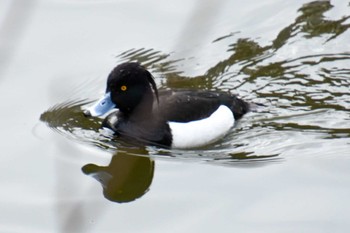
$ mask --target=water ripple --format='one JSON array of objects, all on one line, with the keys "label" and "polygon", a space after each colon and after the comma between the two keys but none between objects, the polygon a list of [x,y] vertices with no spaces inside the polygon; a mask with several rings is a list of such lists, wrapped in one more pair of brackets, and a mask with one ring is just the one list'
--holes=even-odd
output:
[{"label": "water ripple", "polygon": [[[225,139],[213,145],[191,151],[166,150],[149,147],[147,153],[157,157],[195,160],[226,164],[251,161],[278,161],[298,155],[314,154],[341,153],[350,145],[350,69],[348,68],[350,60],[350,46],[347,39],[349,24],[346,23],[350,16],[346,15],[337,19],[329,19],[324,15],[334,7],[327,1],[314,1],[300,7],[299,14],[294,21],[280,31],[269,45],[260,45],[258,41],[252,38],[240,38],[240,33],[230,33],[215,39],[208,43],[207,48],[223,42],[228,44],[227,51],[222,52],[229,55],[206,69],[205,73],[195,76],[185,76],[186,70],[182,70],[184,63],[190,63],[192,58],[172,59],[173,54],[146,48],[132,48],[117,55],[118,62],[136,61],[141,63],[153,73],[160,88],[188,88],[217,90],[233,92],[250,102],[259,103],[263,105],[245,116]],[[50,108],[40,118],[56,131],[77,141],[94,145],[102,149],[128,151],[130,145],[113,138],[107,137],[100,130],[101,119],[97,118],[86,119],[81,112],[90,102],[87,98],[79,101],[67,101]]]}]

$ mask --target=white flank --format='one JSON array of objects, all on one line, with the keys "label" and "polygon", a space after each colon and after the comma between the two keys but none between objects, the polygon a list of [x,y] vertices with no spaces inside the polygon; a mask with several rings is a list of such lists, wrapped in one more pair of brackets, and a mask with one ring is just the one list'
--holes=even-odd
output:
[{"label": "white flank", "polygon": [[186,123],[170,122],[169,123],[173,138],[172,144],[172,148],[191,148],[200,147],[211,143],[216,141],[226,135],[233,126],[235,120],[232,112],[227,106],[221,105],[210,117],[200,120],[190,122]]}]

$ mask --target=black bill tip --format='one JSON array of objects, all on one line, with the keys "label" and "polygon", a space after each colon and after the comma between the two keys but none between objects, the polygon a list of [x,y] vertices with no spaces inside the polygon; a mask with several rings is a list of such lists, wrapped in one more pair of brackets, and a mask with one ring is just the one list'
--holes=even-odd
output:
[{"label": "black bill tip", "polygon": [[83,113],[85,117],[91,117],[92,116],[90,111],[88,110],[84,110]]}]

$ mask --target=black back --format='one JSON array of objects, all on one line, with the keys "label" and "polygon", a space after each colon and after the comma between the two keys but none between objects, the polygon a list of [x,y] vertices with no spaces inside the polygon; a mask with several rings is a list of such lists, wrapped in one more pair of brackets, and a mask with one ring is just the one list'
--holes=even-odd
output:
[{"label": "black back", "polygon": [[[249,111],[249,104],[230,93],[200,90],[164,90],[159,92],[159,106],[158,110],[160,115],[168,121],[181,122],[187,122],[201,119],[209,117],[220,105],[224,105],[231,109],[233,113],[236,120],[240,119],[243,115]],[[154,111],[157,111],[157,106],[154,106]]]}]

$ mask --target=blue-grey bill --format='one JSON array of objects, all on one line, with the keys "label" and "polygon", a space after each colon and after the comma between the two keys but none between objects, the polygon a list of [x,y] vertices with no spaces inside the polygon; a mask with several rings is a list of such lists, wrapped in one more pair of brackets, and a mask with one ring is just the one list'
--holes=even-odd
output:
[{"label": "blue-grey bill", "polygon": [[115,108],[116,105],[112,102],[111,97],[109,92],[108,92],[92,106],[86,110],[88,111],[90,116],[99,116],[103,115],[114,108]]}]

